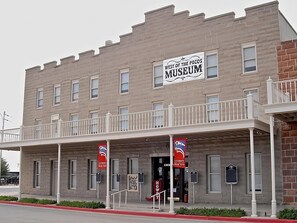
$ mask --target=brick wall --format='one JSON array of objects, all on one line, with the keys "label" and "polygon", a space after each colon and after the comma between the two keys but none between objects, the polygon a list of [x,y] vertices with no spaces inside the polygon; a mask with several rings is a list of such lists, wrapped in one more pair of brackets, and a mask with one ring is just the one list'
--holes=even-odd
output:
[{"label": "brick wall", "polygon": [[[283,195],[283,200],[284,204],[297,204],[297,122],[291,122],[289,123],[284,123],[282,127],[282,156],[283,182],[284,186]],[[297,77],[297,40],[283,42],[278,48],[279,80],[296,79]]]}]

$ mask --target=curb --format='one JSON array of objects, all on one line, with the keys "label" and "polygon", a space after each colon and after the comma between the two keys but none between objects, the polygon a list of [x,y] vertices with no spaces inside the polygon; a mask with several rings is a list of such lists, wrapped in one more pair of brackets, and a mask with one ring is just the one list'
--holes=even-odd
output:
[{"label": "curb", "polygon": [[133,216],[154,217],[165,218],[178,219],[201,220],[220,221],[237,222],[241,222],[256,223],[260,222],[283,223],[297,223],[297,220],[277,219],[270,218],[266,218],[238,217],[229,217],[207,216],[201,216],[187,215],[175,214],[163,213],[143,212],[127,211],[123,210],[105,209],[100,209],[80,208],[63,206],[49,205],[37,204],[17,202],[5,201],[0,201],[0,204],[4,204],[22,206],[36,207],[43,208],[63,210],[76,211],[87,212],[107,214],[111,214],[126,215]]}]

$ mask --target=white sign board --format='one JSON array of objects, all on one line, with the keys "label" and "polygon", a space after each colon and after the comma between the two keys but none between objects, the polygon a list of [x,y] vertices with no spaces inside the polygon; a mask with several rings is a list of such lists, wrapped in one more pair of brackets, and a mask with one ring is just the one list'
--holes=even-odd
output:
[{"label": "white sign board", "polygon": [[200,52],[198,53],[192,54],[174,58],[168,59],[163,61],[163,85],[167,85],[177,83],[201,79],[204,79],[204,52]]}]

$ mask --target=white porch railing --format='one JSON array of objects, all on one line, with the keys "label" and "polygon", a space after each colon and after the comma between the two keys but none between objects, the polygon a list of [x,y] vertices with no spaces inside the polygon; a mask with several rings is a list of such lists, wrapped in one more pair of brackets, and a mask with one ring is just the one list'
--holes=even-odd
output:
[{"label": "white porch railing", "polygon": [[[164,194],[163,197],[164,206],[165,208],[166,196],[166,190],[164,190],[162,191],[157,193],[151,196],[152,199],[153,197],[153,212],[156,212],[154,211],[159,210],[157,211],[161,210],[161,195]],[[157,197],[158,201],[158,210],[157,208],[156,210],[155,201]]]},{"label": "white porch railing", "polygon": [[[60,120],[56,123],[46,124],[31,126],[24,126],[19,129],[4,130],[2,136],[4,142],[9,142],[23,140],[39,140],[63,137],[68,137],[92,135],[96,135],[106,133],[112,133],[151,130],[165,128],[179,127],[226,122],[239,121],[256,118],[266,122],[264,110],[261,104],[254,102],[250,94],[247,98],[203,104],[175,107],[171,104],[167,109],[147,111],[117,115],[112,115],[109,113],[104,116],[93,119],[87,119],[75,121],[62,121]],[[296,100],[296,95],[291,98]]]},{"label": "white porch railing", "polygon": [[268,80],[267,81],[267,86],[268,100],[268,104],[277,104],[282,103],[297,102],[297,79],[278,81],[274,82],[270,79]]},{"label": "white porch railing", "polygon": [[128,189],[124,189],[126,190],[119,191],[111,194],[112,202],[113,202],[112,204],[112,208],[115,209],[115,195],[119,194],[118,195],[118,200],[119,198],[118,205],[119,209],[121,206],[121,196],[124,191],[125,193],[125,205],[127,205],[127,199],[128,193]]}]

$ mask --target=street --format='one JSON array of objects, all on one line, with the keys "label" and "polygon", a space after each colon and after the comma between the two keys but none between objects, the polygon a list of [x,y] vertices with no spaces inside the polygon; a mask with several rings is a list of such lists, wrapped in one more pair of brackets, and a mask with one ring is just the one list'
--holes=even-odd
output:
[{"label": "street", "polygon": [[134,216],[122,215],[108,214],[87,212],[75,211],[53,209],[23,206],[4,204],[0,204],[0,222],[7,223],[41,223],[80,223],[84,222],[91,223],[123,223],[127,222],[132,223],[177,223],[181,222],[186,223],[201,222],[214,223],[219,221],[192,220],[182,219],[165,218],[155,217],[148,217]]}]

